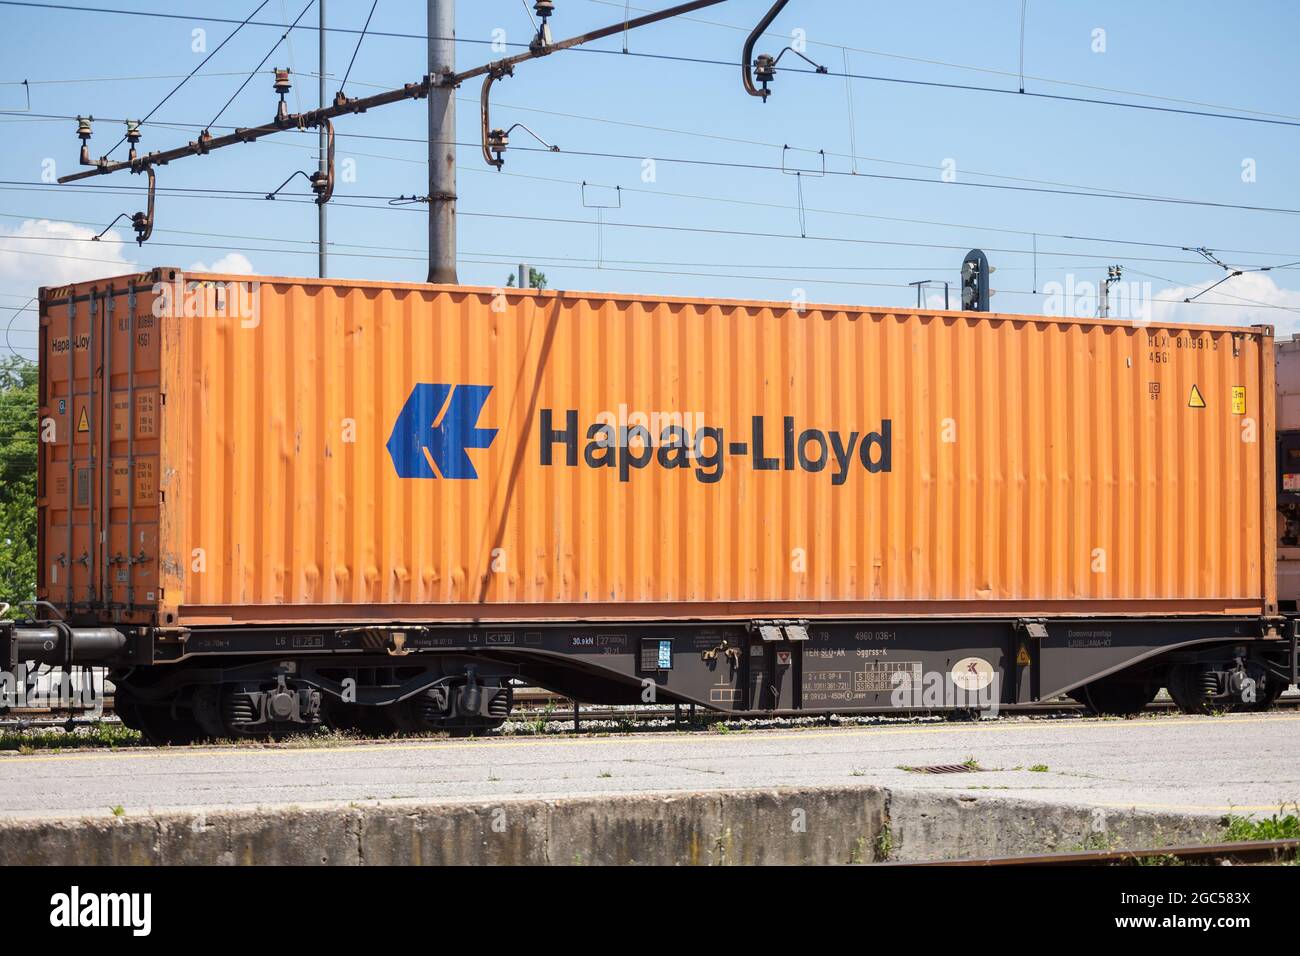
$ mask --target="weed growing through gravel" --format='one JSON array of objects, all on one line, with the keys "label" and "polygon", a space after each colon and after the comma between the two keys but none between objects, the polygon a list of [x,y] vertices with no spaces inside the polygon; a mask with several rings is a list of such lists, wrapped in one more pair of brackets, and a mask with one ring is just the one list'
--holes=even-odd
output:
[{"label": "weed growing through gravel", "polygon": [[20,753],[32,753],[40,751],[91,748],[114,748],[142,746],[144,742],[141,734],[115,721],[105,721],[87,726],[80,726],[71,731],[49,727],[7,730],[0,732],[0,751],[16,751]]}]

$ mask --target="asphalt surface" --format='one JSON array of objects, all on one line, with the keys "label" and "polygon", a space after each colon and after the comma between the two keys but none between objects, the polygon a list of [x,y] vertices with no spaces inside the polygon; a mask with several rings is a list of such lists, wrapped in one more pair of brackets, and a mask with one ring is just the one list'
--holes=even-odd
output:
[{"label": "asphalt surface", "polygon": [[[733,732],[635,733],[611,736],[412,740],[321,746],[288,745],[83,751],[0,755],[0,818],[104,815],[121,806],[129,815],[150,810],[244,807],[397,800],[488,799],[795,786],[866,784],[1018,798],[1079,805],[1199,813],[1269,814],[1300,799],[1300,713],[1283,712],[1202,717],[1164,715],[1128,720],[1006,718],[972,724],[919,724]],[[963,763],[973,757],[982,771],[940,775],[917,774],[900,767]]]}]

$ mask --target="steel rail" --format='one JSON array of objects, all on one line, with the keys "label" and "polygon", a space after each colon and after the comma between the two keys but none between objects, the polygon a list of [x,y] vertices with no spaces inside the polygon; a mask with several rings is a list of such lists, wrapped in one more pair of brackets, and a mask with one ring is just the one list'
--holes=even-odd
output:
[{"label": "steel rail", "polygon": [[1288,861],[1300,855],[1300,839],[1279,839],[1168,847],[1134,848],[1098,851],[1090,851],[931,861],[916,863],[886,863],[877,865],[892,866],[990,866],[1123,865],[1167,858],[1181,862],[1216,863],[1226,861],[1233,863],[1271,863]]}]

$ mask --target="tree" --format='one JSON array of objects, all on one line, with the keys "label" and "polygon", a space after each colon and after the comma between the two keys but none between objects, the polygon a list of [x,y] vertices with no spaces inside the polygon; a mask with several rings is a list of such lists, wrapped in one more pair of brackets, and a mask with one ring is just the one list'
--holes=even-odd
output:
[{"label": "tree", "polygon": [[[36,582],[36,531],[37,453],[38,449],[37,368],[35,363],[15,356],[0,361],[0,601],[14,602],[34,599]],[[11,610],[11,617],[19,612]]]},{"label": "tree", "polygon": [[[534,268],[529,267],[529,287],[533,289],[545,289],[547,286],[547,279],[545,274]],[[516,286],[517,279],[513,272],[508,278],[506,286],[512,288]]]}]

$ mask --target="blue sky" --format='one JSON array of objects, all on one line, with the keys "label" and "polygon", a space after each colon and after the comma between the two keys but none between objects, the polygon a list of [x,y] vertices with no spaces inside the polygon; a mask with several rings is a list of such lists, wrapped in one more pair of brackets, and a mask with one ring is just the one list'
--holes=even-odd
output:
[{"label": "blue sky", "polygon": [[[810,301],[896,306],[916,302],[908,281],[956,278],[967,248],[989,250],[997,312],[1048,312],[1047,284],[1101,280],[1110,264],[1123,264],[1127,280],[1150,282],[1157,320],[1276,324],[1280,333],[1300,329],[1300,266],[1241,276],[1188,307],[1180,300],[1224,274],[1195,254],[1145,243],[1211,247],[1233,265],[1257,267],[1300,261],[1297,214],[1032,192],[1024,187],[1112,192],[1299,210],[1300,58],[1293,56],[1300,8],[1289,2],[1027,2],[1024,56],[1026,90],[1283,121],[1264,123],[783,70],[766,105],[743,94],[737,65],[745,33],[767,9],[768,0],[731,0],[701,13],[630,34],[631,52],[727,61],[717,65],[621,55],[622,38],[526,64],[495,87],[494,126],[523,122],[562,151],[512,150],[501,174],[484,165],[478,150],[477,81],[459,90],[461,282],[499,286],[517,261],[534,262],[558,288],[785,300],[802,287]],[[0,206],[0,313],[6,324],[38,285],[163,265],[244,265],[261,274],[316,275],[314,205],[159,194],[155,239],[145,246],[85,242],[118,214],[142,208],[142,195],[108,190],[142,183],[125,173],[95,181],[101,191],[39,185],[51,159],[61,175],[77,168],[75,122],[34,114],[142,117],[204,56],[192,50],[194,29],[204,29],[209,52],[235,27],[199,16],[244,18],[259,2],[74,0],[75,5],[168,13],[172,18],[0,5],[0,110]],[[1017,90],[1021,1],[895,3],[793,0],[759,48],[775,53],[801,29],[811,59],[844,73]],[[425,106],[415,101],[339,121],[338,160],[354,162],[355,182],[340,182],[330,213],[333,276],[422,282],[426,248],[425,208],[354,197],[425,193]],[[185,143],[217,112],[308,0],[273,0],[244,28],[145,127],[144,150]],[[297,169],[314,169],[315,134],[288,134],[159,169],[159,186],[269,192]],[[358,96],[417,80],[425,71],[424,2],[379,0],[371,30],[359,49],[347,91]],[[255,125],[274,115],[269,67],[290,65],[297,77],[289,108],[317,106],[315,6],[221,118],[220,124]],[[459,0],[458,66],[498,58],[487,43],[500,28],[511,43],[530,39],[530,4],[515,0]],[[621,19],[623,0],[559,0],[552,30],[558,39]],[[330,26],[359,29],[370,0],[329,0]],[[354,50],[356,33],[329,36],[330,95]],[[35,313],[17,312],[8,343],[31,356]],[[100,120],[91,147],[96,156],[119,140],[122,124]],[[782,162],[820,171],[819,149],[833,175],[786,176]],[[621,209],[585,208],[587,203],[615,202],[611,187],[622,186]],[[645,157],[657,157],[654,182],[642,181]],[[674,158],[774,168],[718,167]],[[519,129],[511,144],[536,145]],[[108,238],[131,239],[122,223]],[[671,4],[638,0],[631,10]],[[805,67],[788,53],[781,66]]]}]

